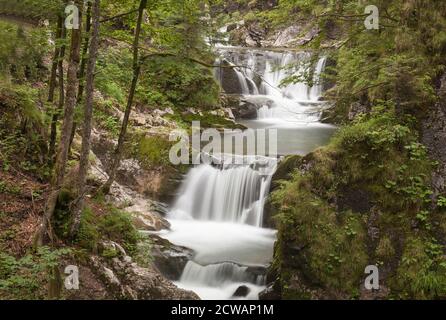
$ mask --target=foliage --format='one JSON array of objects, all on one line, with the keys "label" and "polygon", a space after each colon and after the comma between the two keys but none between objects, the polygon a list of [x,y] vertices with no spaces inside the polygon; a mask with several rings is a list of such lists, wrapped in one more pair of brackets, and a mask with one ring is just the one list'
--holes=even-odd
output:
[{"label": "foliage", "polygon": [[0,90],[0,157],[4,170],[9,170],[10,166],[37,174],[42,177],[47,176],[49,172],[43,163],[46,153],[46,138],[44,128],[45,120],[45,115],[37,106],[38,95],[36,91],[23,85],[13,85],[5,82],[1,82],[3,87]]},{"label": "foliage", "polygon": [[29,254],[19,259],[1,252],[0,253],[0,299],[39,299],[46,298],[46,283],[50,280],[51,276],[48,271],[58,266],[61,258],[71,253],[70,249],[58,249],[54,250],[47,247],[40,247],[36,254]]},{"label": "foliage", "polygon": [[24,80],[30,80],[38,78],[38,74],[42,71],[43,65],[42,59],[48,49],[46,35],[41,29],[31,30],[26,30],[13,24],[7,23],[0,21],[0,69],[4,77],[10,77],[17,82],[24,82]]},{"label": "foliage", "polygon": [[169,152],[173,144],[173,143],[168,140],[168,137],[158,136],[145,135],[144,133],[135,133],[130,140],[132,141],[127,145],[127,152],[128,156],[138,160],[141,165],[148,169],[153,168],[170,165]]},{"label": "foliage", "polygon": [[145,65],[147,72],[143,72],[141,83],[138,93],[141,101],[149,106],[155,107],[159,106],[176,108],[184,110],[190,107],[202,109],[202,110],[211,109],[218,106],[219,88],[210,70],[198,64],[184,59],[172,57],[154,57],[147,61]]},{"label": "foliage", "polygon": [[[435,164],[428,158],[426,148],[418,143],[418,135],[411,116],[404,119],[396,116],[395,107],[390,104],[381,104],[374,107],[371,114],[357,118],[351,125],[342,127],[328,146],[302,159],[296,167],[308,162],[310,169],[303,173],[296,171],[290,180],[282,183],[282,187],[273,193],[273,200],[278,211],[275,217],[279,226],[279,244],[275,259],[275,268],[279,272],[285,296],[289,298],[305,297],[305,289],[289,287],[290,280],[298,272],[290,267],[292,258],[297,260],[300,266],[298,274],[306,279],[311,279],[310,284],[317,288],[323,288],[328,292],[341,292],[342,297],[357,298],[357,285],[363,277],[363,271],[371,258],[384,268],[392,270],[388,284],[394,296],[409,298],[438,298],[444,296],[443,260],[441,253],[445,248],[438,240],[434,226],[441,223],[441,213],[432,209],[430,176]],[[371,212],[380,212],[376,221],[382,237],[375,243],[364,235]],[[368,208],[363,216],[348,209],[357,207],[359,202]],[[395,269],[396,253],[402,247],[404,252],[399,269]],[[290,259],[290,250],[297,246],[303,248]],[[409,259],[415,255],[414,250],[422,251],[415,262]],[[366,246],[373,246],[377,249],[371,255]],[[415,249],[411,247],[412,240],[418,245]],[[420,274],[424,275],[416,280],[415,276]],[[349,239],[355,240],[350,244]]]},{"label": "foliage", "polygon": [[[80,229],[75,242],[80,246],[91,251],[97,251],[99,240],[109,240],[114,241],[122,245],[127,252],[131,255],[137,253],[137,245],[140,239],[140,235],[133,225],[129,213],[120,210],[110,205],[107,205],[105,214],[98,217],[92,210],[91,208],[87,208],[83,211],[81,220]],[[102,254],[111,258],[115,253],[108,251]]]}]

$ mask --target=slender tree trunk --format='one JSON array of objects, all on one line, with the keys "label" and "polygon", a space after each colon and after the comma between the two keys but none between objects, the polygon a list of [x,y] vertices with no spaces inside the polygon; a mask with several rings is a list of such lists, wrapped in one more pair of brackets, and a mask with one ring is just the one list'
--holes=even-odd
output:
[{"label": "slender tree trunk", "polygon": [[[48,160],[50,165],[52,165],[54,161],[55,154],[55,150],[57,135],[57,126],[59,115],[63,113],[64,99],[64,72],[63,63],[65,55],[65,46],[63,43],[60,48],[59,55],[57,61],[57,67],[59,90],[59,98],[58,105],[54,112],[52,116],[50,134],[50,139],[48,151]],[[64,41],[66,37],[66,30],[62,21],[61,33],[60,40]]]},{"label": "slender tree trunk", "polygon": [[81,219],[81,216],[84,205],[84,197],[87,188],[86,183],[89,164],[89,156],[91,148],[91,135],[92,123],[94,87],[94,81],[96,62],[99,47],[100,19],[100,0],[95,0],[93,7],[93,29],[91,38],[91,42],[89,50],[89,57],[86,75],[86,97],[84,107],[84,116],[82,138],[82,144],[78,178],[78,191],[79,197],[73,211],[74,218],[71,230],[71,237],[73,237],[77,234]]},{"label": "slender tree trunk", "polygon": [[55,41],[56,42],[55,47],[54,56],[53,58],[51,72],[49,85],[48,102],[51,103],[54,101],[54,97],[56,86],[58,61],[60,57],[60,47],[57,43],[58,40],[62,39],[63,20],[63,16],[58,16],[57,27]]},{"label": "slender tree trunk", "polygon": [[128,124],[134,97],[140,73],[139,48],[138,49],[139,43],[143,17],[145,8],[147,4],[147,0],[141,0],[140,5],[138,12],[138,17],[132,49],[133,49],[133,76],[125,112],[123,121],[119,137],[117,146],[114,153],[114,158],[111,166],[109,172],[109,178],[107,182],[102,186],[101,191],[105,194],[109,193],[111,186],[115,179],[117,171],[120,165]]},{"label": "slender tree trunk", "polygon": [[[62,127],[62,133],[59,145],[50,193],[46,205],[44,215],[42,219],[40,227],[36,236],[35,243],[38,247],[44,245],[46,233],[52,240],[51,222],[56,206],[61,187],[62,187],[65,174],[66,165],[68,157],[68,148],[70,135],[73,124],[74,109],[76,104],[76,97],[78,81],[78,69],[80,61],[81,31],[81,25],[79,29],[72,29],[71,40],[70,55],[67,76],[67,86],[65,104],[64,120]],[[81,9],[81,0],[75,2]],[[81,18],[78,22],[81,24]]]},{"label": "slender tree trunk", "polygon": [[[87,7],[86,15],[86,19],[85,36],[82,50],[81,63],[79,73],[79,77],[80,81],[79,84],[77,100],[78,104],[81,104],[83,97],[84,90],[85,86],[84,78],[88,60],[89,59],[88,54],[88,50],[90,41],[91,21],[91,14],[92,6],[91,2],[88,2]],[[72,143],[73,142],[77,127],[77,122],[75,117],[73,126],[70,137],[69,148],[69,154],[71,149]]]}]

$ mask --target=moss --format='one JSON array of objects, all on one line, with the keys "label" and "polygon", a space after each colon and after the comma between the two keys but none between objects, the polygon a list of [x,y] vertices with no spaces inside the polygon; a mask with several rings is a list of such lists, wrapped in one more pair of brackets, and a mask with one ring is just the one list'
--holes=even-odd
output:
[{"label": "moss", "polygon": [[[91,208],[87,208],[83,211],[81,219],[80,229],[74,243],[91,252],[97,252],[99,240],[110,240],[118,243],[122,245],[129,255],[133,255],[136,251],[140,236],[138,232],[134,227],[129,213],[117,209],[109,205],[103,209],[107,212],[105,214],[98,216]],[[105,256],[109,257],[113,256],[113,252],[105,251]]]},{"label": "moss", "polygon": [[135,135],[134,140],[131,152],[134,157],[146,168],[152,168],[162,166],[166,166],[170,165],[169,156],[169,152],[174,143],[161,136],[157,136]]},{"label": "moss", "polygon": [[[367,256],[365,252],[365,231],[360,216],[347,212],[339,216],[326,202],[307,191],[305,178],[295,176],[292,182],[286,183],[282,189],[274,194],[275,200],[281,203],[282,210],[281,214],[275,218],[279,220],[279,241],[282,247],[276,254],[276,260],[301,266],[299,274],[313,286],[347,293],[353,291],[362,275],[367,262]],[[285,295],[289,294],[294,289],[284,288]],[[294,273],[290,272],[288,278],[292,277]]]},{"label": "moss", "polygon": [[136,252],[136,247],[140,238],[139,234],[135,227],[133,226],[131,218],[129,213],[110,207],[110,212],[99,219],[98,224],[98,231],[101,236],[121,244],[127,252],[131,255]]},{"label": "moss", "polygon": [[396,253],[391,240],[387,235],[384,235],[380,240],[377,247],[375,252],[376,254],[376,258],[383,262],[385,264],[390,262],[390,260],[394,258],[395,254]]},{"label": "moss", "polygon": [[[384,263],[390,269],[387,284],[393,293],[406,297],[439,297],[443,292],[440,288],[444,283],[440,272],[444,261],[425,252],[434,249],[441,253],[445,248],[438,240],[443,231],[437,232],[444,223],[439,213],[432,209],[430,179],[434,164],[428,157],[426,150],[418,141],[418,133],[411,120],[397,117],[391,105],[375,107],[372,114],[360,117],[352,124],[344,127],[337,133],[328,146],[324,147],[301,159],[294,161],[297,170],[272,194],[279,230],[279,239],[273,267],[280,276],[283,294],[291,296],[307,295],[309,289],[323,290],[328,297],[332,294],[353,298],[358,296],[365,266],[373,261]],[[376,240],[368,237],[367,230],[371,222],[377,228],[381,237]],[[403,264],[416,256],[417,263]],[[301,280],[299,286],[294,282],[297,277]],[[288,170],[292,171],[288,164],[284,163]],[[416,274],[423,274],[417,279]]]},{"label": "moss", "polygon": [[97,220],[93,212],[90,208],[86,208],[82,214],[80,226],[75,242],[81,247],[91,252],[96,252],[101,235],[100,234],[98,228],[96,224]]},{"label": "moss", "polygon": [[397,274],[394,280],[398,296],[402,298],[423,299],[433,299],[444,298],[446,295],[446,259],[443,255],[443,247],[434,239],[424,239],[420,237],[409,237],[405,248]]},{"label": "moss", "polygon": [[201,115],[197,114],[182,114],[177,112],[173,115],[168,115],[168,118],[175,121],[183,128],[188,129],[192,126],[192,121],[200,121],[201,128],[232,129],[247,129],[242,125],[238,124],[231,120],[225,118],[221,116],[213,114],[209,112],[205,112]]}]

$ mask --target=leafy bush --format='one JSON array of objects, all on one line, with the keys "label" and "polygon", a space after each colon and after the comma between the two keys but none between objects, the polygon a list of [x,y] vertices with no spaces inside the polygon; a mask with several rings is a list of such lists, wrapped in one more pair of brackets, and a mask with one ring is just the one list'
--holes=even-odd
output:
[{"label": "leafy bush", "polygon": [[59,266],[59,262],[61,258],[71,253],[70,249],[61,249],[53,250],[47,247],[40,247],[36,254],[29,254],[24,257],[19,259],[1,252],[0,253],[0,299],[41,299],[46,298],[46,290],[48,282],[51,278],[49,271]]},{"label": "leafy bush", "polygon": [[11,77],[15,81],[21,82],[25,79],[36,79],[39,69],[42,65],[42,59],[48,48],[48,44],[44,30],[38,29],[31,31],[25,31],[21,27],[17,27],[16,25],[3,22],[0,22],[0,69],[4,77]]},{"label": "leafy bush", "polygon": [[[129,213],[116,209],[110,205],[106,207],[107,213],[99,217],[94,214],[91,208],[87,208],[83,211],[80,227],[80,229],[75,242],[82,247],[91,251],[96,251],[98,247],[98,242],[102,239],[115,241],[123,246],[129,254],[135,254],[140,237],[138,232],[134,227]],[[114,256],[114,252],[106,252],[105,254],[109,256]]]},{"label": "leafy bush", "polygon": [[113,241],[117,242],[123,245],[124,249],[130,254],[135,253],[137,244],[140,238],[140,236],[133,224],[129,213],[110,207],[110,212],[102,217],[98,220],[98,231],[101,236]]},{"label": "leafy bush", "polygon": [[141,83],[138,90],[138,96],[140,101],[152,107],[158,107],[160,103],[163,107],[174,106],[182,110],[191,107],[202,109],[211,109],[218,105],[219,93],[220,89],[216,82],[210,69],[204,67],[184,59],[172,57],[158,57],[148,60],[141,78]]}]

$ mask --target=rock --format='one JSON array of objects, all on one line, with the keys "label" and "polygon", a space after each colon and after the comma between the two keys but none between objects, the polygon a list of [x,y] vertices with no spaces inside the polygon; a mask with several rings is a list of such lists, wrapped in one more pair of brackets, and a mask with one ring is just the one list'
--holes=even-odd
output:
[{"label": "rock", "polygon": [[242,93],[242,87],[239,81],[239,79],[237,73],[234,68],[230,67],[232,65],[226,60],[222,60],[221,64],[222,68],[219,68],[221,85],[226,94],[238,94]]},{"label": "rock", "polygon": [[169,279],[173,281],[179,280],[184,269],[188,261],[192,259],[194,252],[187,248],[175,245],[171,243],[167,240],[153,234],[151,237],[153,244],[151,253],[154,259],[154,263],[160,272]]},{"label": "rock", "polygon": [[229,24],[226,28],[226,32],[230,32],[237,29],[238,27],[239,29],[239,24],[235,23],[231,24]]},{"label": "rock", "polygon": [[268,285],[266,289],[265,289],[259,293],[259,300],[281,300],[281,293],[276,290],[276,286],[273,284],[269,284],[271,285]]},{"label": "rock", "polygon": [[432,106],[426,116],[422,121],[422,132],[421,141],[427,148],[430,157],[436,160],[440,163],[436,170],[433,172],[432,179],[432,186],[434,192],[432,196],[433,203],[436,203],[438,196],[446,192],[446,123],[446,72],[439,80],[439,84],[437,89],[437,93],[439,100],[436,104]]},{"label": "rock", "polygon": [[348,119],[351,121],[354,120],[357,116],[361,114],[365,114],[369,113],[369,108],[366,106],[358,102],[356,102],[351,104],[348,115]]},{"label": "rock", "polygon": [[[160,231],[164,229],[169,229],[170,225],[168,221],[159,216],[157,213],[151,212],[147,212],[143,213],[133,212],[133,223],[135,227],[139,230],[144,231]],[[130,207],[127,211],[131,211]]]},{"label": "rock", "polygon": [[295,40],[302,30],[302,26],[298,25],[294,25],[289,27],[284,30],[279,32],[276,36],[277,37],[274,43],[273,44],[274,47],[285,47],[290,44],[293,40]]},{"label": "rock", "polygon": [[238,289],[234,292],[233,297],[247,297],[251,290],[246,286],[245,285],[241,285],[243,286],[238,287]]},{"label": "rock", "polygon": [[232,116],[236,119],[241,119],[248,120],[257,119],[258,110],[264,106],[272,106],[273,102],[270,99],[261,97],[246,97],[239,95],[226,95],[224,99],[224,108],[231,110]]},{"label": "rock", "polygon": [[231,119],[231,120],[235,120],[235,117],[231,109],[229,108],[224,108],[223,110],[225,114],[225,117]]},{"label": "rock", "polygon": [[[176,192],[183,178],[182,173],[170,167],[165,167],[149,169],[142,168],[137,160],[133,159],[123,159],[116,175],[116,184],[113,184],[110,196],[114,198],[113,202],[126,206],[126,201],[132,202],[132,197],[143,195],[160,201],[169,202],[176,196]],[[98,159],[90,172],[90,179],[96,180],[95,184],[100,185],[104,183],[108,177],[106,170],[110,165],[110,160],[114,151],[116,142],[110,139],[104,134],[96,132],[92,135],[92,150]],[[124,196],[125,193],[130,194],[130,199]],[[159,133],[159,129],[154,134]]]},{"label": "rock", "polygon": [[247,45],[253,47],[262,47],[262,40],[266,37],[267,31],[267,29],[266,29],[257,22],[255,22],[246,27],[247,28],[249,37],[246,40]]},{"label": "rock", "polygon": [[366,213],[370,212],[371,208],[373,207],[372,202],[372,196],[369,191],[354,185],[346,186],[338,191],[338,195],[336,199],[336,203],[339,213],[347,210],[351,210],[358,213]]},{"label": "rock", "polygon": [[152,267],[143,268],[132,262],[127,259],[120,258],[106,259],[96,256],[90,256],[90,269],[96,273],[99,278],[104,284],[108,291],[115,299],[128,300],[199,300],[198,296],[192,292],[180,289],[168,280],[163,277],[157,270]]}]

